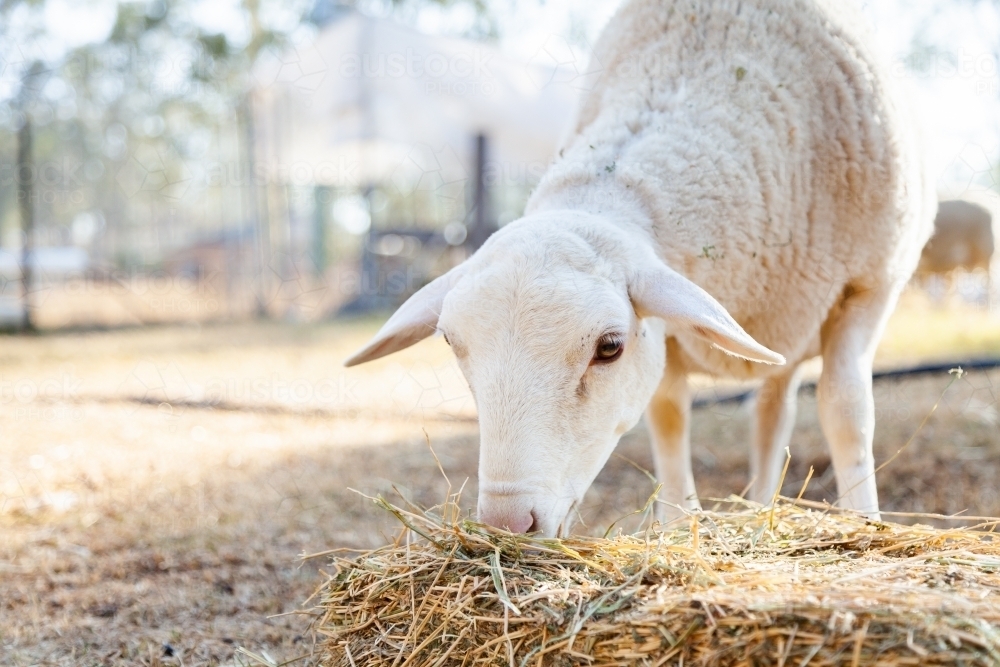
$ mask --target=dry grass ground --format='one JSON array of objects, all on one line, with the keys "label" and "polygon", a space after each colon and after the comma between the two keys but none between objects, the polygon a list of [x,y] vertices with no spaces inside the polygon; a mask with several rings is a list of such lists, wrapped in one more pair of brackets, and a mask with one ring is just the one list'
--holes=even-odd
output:
[{"label": "dry grass ground", "polygon": [[[391,493],[393,482],[415,502],[430,504],[443,498],[445,485],[425,444],[424,429],[452,480],[471,478],[464,497],[473,502],[478,445],[473,405],[444,344],[435,340],[362,369],[342,370],[338,362],[375,330],[375,321],[296,327],[276,324],[122,330],[102,333],[3,338],[0,342],[0,665],[232,665],[239,645],[284,661],[309,651],[308,618],[291,614],[321,580],[322,559],[299,563],[297,556],[336,547],[377,547],[397,526],[353,491]],[[956,380],[946,374],[877,383],[876,457],[884,462],[916,433],[910,446],[878,476],[883,506],[899,511],[1000,515],[1000,435],[997,430],[1000,372],[977,372]],[[879,358],[882,365],[907,364],[919,358],[967,357],[1000,353],[1000,326],[992,315],[964,310],[937,310],[915,297],[895,317]],[[747,409],[726,403],[694,411],[695,472],[703,497],[740,492],[746,482]],[[591,491],[581,512],[586,530],[595,531],[644,503],[653,486],[635,466],[652,467],[646,434],[641,427],[628,434]],[[807,497],[833,499],[832,473],[817,423],[814,397],[806,390],[801,397],[787,488],[797,490],[811,465],[816,472]],[[942,395],[941,404],[919,432],[917,427]]]}]

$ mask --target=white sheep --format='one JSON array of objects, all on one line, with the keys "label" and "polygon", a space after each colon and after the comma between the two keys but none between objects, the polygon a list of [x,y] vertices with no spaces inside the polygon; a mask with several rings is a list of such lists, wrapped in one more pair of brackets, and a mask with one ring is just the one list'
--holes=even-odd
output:
[{"label": "white sheep", "polygon": [[819,416],[830,447],[842,505],[878,517],[872,450],[874,418],[870,371],[877,340],[932,228],[933,196],[914,147],[910,125],[867,45],[858,11],[833,0],[631,0],[612,18],[592,56],[602,68],[581,104],[574,130],[531,198],[524,217],[498,231],[471,259],[416,292],[347,364],[361,363],[404,348],[440,329],[450,343],[477,402],[481,435],[478,509],[480,520],[515,531],[567,532],[577,505],[621,437],[646,411],[666,519],[699,507],[690,466],[689,430],[691,397],[686,377],[692,372],[763,381],[757,402],[752,465],[755,498],[767,501],[775,490],[793,420],[799,363],[822,353],[824,364],[818,390]]},{"label": "white sheep", "polygon": [[942,200],[938,207],[934,233],[923,250],[917,269],[917,275],[928,274],[944,275],[961,268],[971,272],[977,269],[989,270],[994,250],[993,218],[990,209],[977,203],[960,199]]},{"label": "white sheep", "polygon": [[997,226],[1000,222],[1000,197],[989,191],[967,191],[955,198],[940,197],[934,224],[934,233],[923,249],[914,277],[926,285],[933,276],[944,277],[951,288],[956,269],[962,269],[970,272],[982,269],[986,278],[986,302],[991,305],[995,270],[995,245]]}]

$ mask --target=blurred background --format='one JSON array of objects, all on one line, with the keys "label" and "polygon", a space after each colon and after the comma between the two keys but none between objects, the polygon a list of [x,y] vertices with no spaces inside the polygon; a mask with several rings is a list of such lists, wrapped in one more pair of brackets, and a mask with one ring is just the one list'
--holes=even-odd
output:
[{"label": "blurred background", "polygon": [[[584,73],[601,65],[589,62],[589,47],[617,2],[461,0],[340,3],[336,0],[192,0],[119,2],[115,0],[4,0],[0,9],[0,326],[9,329],[45,329],[264,318],[301,322],[389,308],[470,253],[497,227],[517,218],[568,124]],[[998,150],[997,5],[988,1],[906,3],[882,0],[866,4],[894,76],[907,82],[930,130],[927,148],[945,198],[956,198],[971,190],[994,191]],[[948,285],[970,299],[978,287],[960,279]]]},{"label": "blurred background", "polygon": [[299,322],[388,308],[472,252],[497,226],[519,216],[527,194],[548,163],[571,112],[585,57],[580,47],[554,34],[530,56],[502,48],[500,7],[481,2],[257,2],[4,2],[0,97],[0,161],[1,324],[9,328],[42,329],[271,318]]},{"label": "blurred background", "polygon": [[[390,540],[397,527],[359,494],[398,493],[426,507],[442,500],[446,487],[428,442],[456,488],[466,480],[465,505],[473,507],[478,443],[475,405],[446,345],[437,338],[355,370],[339,366],[409,294],[467,257],[495,230],[515,219],[558,147],[588,73],[602,68],[588,54],[618,0],[0,0],[0,565],[0,665],[244,664],[235,649],[246,646],[275,665],[305,653],[308,620],[290,615],[318,584],[323,558],[299,564],[295,557],[338,547],[370,548]],[[862,4],[874,27],[874,41],[925,123],[925,144],[942,203],[937,230],[878,350],[876,456],[882,505],[890,512],[1000,515],[1000,295],[995,248],[1000,192],[1000,0],[871,0]],[[692,426],[696,480],[705,499],[738,493],[747,485],[747,387],[700,377]],[[642,425],[626,435],[581,508],[579,530],[594,533],[644,504],[654,487],[642,471],[653,467]],[[837,498],[832,469],[818,426],[813,388],[819,362],[808,369],[784,492],[819,501]]]},{"label": "blurred background", "polygon": [[[555,151],[588,68],[588,49],[617,2],[517,2],[513,0],[402,0],[390,2],[188,0],[139,2],[104,0],[5,0],[0,8],[0,326],[12,329],[111,326],[269,318],[298,322],[387,309],[473,251],[493,230],[519,216],[528,193]],[[905,3],[883,0],[866,5],[895,76],[908,82],[930,129],[928,151],[946,197],[959,197],[969,189],[993,191],[998,153],[997,5],[988,1]]]}]

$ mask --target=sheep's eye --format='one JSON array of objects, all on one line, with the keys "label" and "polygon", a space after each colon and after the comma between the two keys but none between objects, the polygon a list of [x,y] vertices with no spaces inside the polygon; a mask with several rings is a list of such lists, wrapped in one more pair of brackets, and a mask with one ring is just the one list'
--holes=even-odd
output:
[{"label": "sheep's eye", "polygon": [[448,344],[450,347],[450,342],[448,338],[447,334],[442,333],[443,338],[447,345]]},{"label": "sheep's eye", "polygon": [[614,335],[606,335],[599,340],[594,355],[593,361],[597,363],[606,363],[614,361],[620,357],[624,348],[624,343],[620,336]]}]

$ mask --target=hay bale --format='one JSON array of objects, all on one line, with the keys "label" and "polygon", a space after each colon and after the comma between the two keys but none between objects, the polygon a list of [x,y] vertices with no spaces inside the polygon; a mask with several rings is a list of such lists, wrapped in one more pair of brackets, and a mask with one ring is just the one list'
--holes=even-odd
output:
[{"label": "hay bale", "polygon": [[[685,528],[603,538],[541,539],[512,535],[469,521],[444,520],[430,513],[406,512],[377,499],[409,527],[396,544],[352,558],[335,558],[336,571],[320,590],[322,664],[343,666],[548,665],[998,665],[1000,660],[1000,539],[983,527],[950,529],[871,522],[852,514],[782,501],[772,508],[740,503],[731,512],[701,512]],[[450,506],[444,514],[458,516]]]}]

